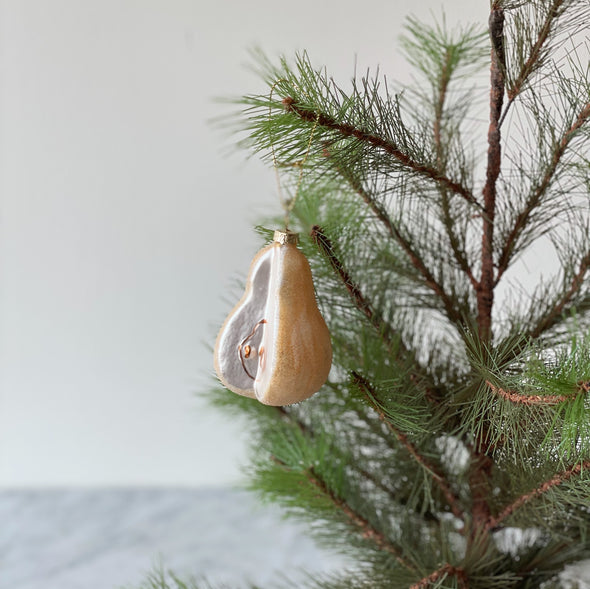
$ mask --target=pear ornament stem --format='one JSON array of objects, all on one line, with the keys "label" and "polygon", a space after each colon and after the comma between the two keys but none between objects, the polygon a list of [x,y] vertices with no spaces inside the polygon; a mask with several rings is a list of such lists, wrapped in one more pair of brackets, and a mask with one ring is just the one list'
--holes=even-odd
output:
[{"label": "pear ornament stem", "polygon": [[275,231],[273,242],[260,250],[252,260],[244,294],[225,320],[217,337],[214,353],[215,370],[223,385],[235,393],[255,399],[266,405],[280,406],[293,404],[307,399],[320,389],[328,377],[332,360],[332,351],[329,331],[317,305],[310,266],[305,256],[297,247],[298,234],[285,229]]}]

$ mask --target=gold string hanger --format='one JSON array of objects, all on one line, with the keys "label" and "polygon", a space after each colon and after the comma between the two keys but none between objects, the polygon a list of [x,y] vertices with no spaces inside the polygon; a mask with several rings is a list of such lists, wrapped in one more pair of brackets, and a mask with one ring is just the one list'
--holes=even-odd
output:
[{"label": "gold string hanger", "polygon": [[[318,125],[319,115],[318,115],[311,130],[305,154],[301,160],[288,164],[278,162],[276,155],[272,134],[270,143],[273,165],[276,177],[279,198],[285,211],[284,221],[285,227],[285,231],[289,229],[290,216],[298,198],[303,176],[303,168],[309,157],[314,135]],[[291,199],[286,199],[283,194],[282,185],[279,172],[279,167],[297,167],[299,172],[294,194]],[[287,80],[283,78],[277,80],[272,86],[269,95],[269,110],[268,114],[270,123],[272,113],[272,100],[273,94],[278,84]]]}]

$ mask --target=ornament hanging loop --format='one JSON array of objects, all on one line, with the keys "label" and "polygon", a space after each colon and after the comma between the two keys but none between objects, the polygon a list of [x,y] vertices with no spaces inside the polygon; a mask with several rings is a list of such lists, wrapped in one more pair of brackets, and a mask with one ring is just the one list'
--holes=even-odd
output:
[{"label": "ornament hanging loop", "polygon": [[[272,137],[270,142],[273,165],[275,172],[279,197],[285,212],[284,219],[285,228],[288,232],[291,213],[293,211],[301,187],[303,176],[303,169],[309,157],[314,136],[318,126],[319,120],[319,112],[311,130],[305,153],[302,159],[291,163],[284,163],[278,162]],[[283,196],[282,186],[279,171],[280,167],[293,167],[298,168],[299,172],[293,196],[288,199]],[[288,81],[285,79],[278,79],[272,86],[269,95],[269,110],[268,115],[270,123],[272,114],[272,100],[273,94],[277,86],[282,82]]]}]

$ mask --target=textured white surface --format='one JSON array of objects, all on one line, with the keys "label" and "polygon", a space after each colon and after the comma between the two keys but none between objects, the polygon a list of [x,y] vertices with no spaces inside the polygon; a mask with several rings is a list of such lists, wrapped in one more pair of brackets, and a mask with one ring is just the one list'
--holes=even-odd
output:
[{"label": "textured white surface", "polygon": [[[355,566],[343,558],[320,549],[303,533],[304,527],[281,518],[281,510],[275,506],[260,506],[251,494],[221,488],[194,490],[183,489],[71,490],[0,491],[0,589],[113,589],[124,586],[132,589],[160,564],[186,580],[192,576],[224,584],[232,589],[244,589],[250,581],[266,589],[275,589],[284,578],[296,585],[308,573],[316,575]],[[590,562],[569,566],[562,576],[564,589],[590,589]],[[516,545],[522,536],[518,530],[508,530],[503,536],[504,546]]]},{"label": "textured white surface", "polygon": [[202,576],[235,589],[245,587],[248,580],[268,588],[276,587],[283,574],[291,580],[303,579],[303,569],[309,572],[327,571],[343,563],[340,559],[319,550],[311,540],[303,535],[301,527],[281,520],[278,509],[258,506],[249,494],[221,489],[197,490],[92,490],[16,491],[0,493],[0,589],[106,589],[140,583],[159,561],[181,577]]}]

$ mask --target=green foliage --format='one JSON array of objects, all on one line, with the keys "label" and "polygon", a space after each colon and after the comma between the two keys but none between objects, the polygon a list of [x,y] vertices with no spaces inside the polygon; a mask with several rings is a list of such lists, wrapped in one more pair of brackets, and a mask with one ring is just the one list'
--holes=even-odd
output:
[{"label": "green foliage", "polygon": [[[491,38],[479,25],[452,29],[409,18],[400,44],[415,72],[414,83],[398,92],[379,72],[355,80],[345,90],[305,54],[275,64],[262,55],[256,57],[268,92],[241,99],[245,146],[276,167],[292,211],[290,223],[301,232],[301,248],[311,262],[318,301],[332,335],[334,359],[329,381],[317,395],[296,406],[273,408],[219,390],[212,395],[217,405],[246,416],[253,432],[250,487],[266,499],[284,504],[288,514],[309,521],[310,533],[359,562],[359,570],[309,582],[311,587],[438,587],[464,589],[557,587],[557,575],[565,565],[590,555],[588,496],[590,489],[590,337],[584,336],[590,324],[590,294],[587,277],[590,266],[590,69],[572,48],[587,31],[590,9],[584,0],[505,0],[491,3]],[[519,261],[539,239],[552,243],[560,268],[530,292],[519,286]],[[502,540],[513,528],[520,534],[509,549]],[[483,103],[489,99],[490,121],[483,122]],[[503,301],[496,288],[501,282],[507,285]],[[483,81],[490,70],[492,90]],[[269,230],[258,230],[267,241]]]},{"label": "green foliage", "polygon": [[502,362],[502,350],[485,350],[484,354],[472,349],[471,363],[480,378],[480,388],[476,403],[471,403],[461,423],[466,430],[476,430],[482,427],[482,416],[486,415],[489,420],[487,434],[498,458],[518,465],[519,469],[537,469],[539,464],[547,460],[567,462],[590,459],[590,399],[587,393],[587,382],[590,376],[590,339],[586,336],[579,339],[574,335],[569,346],[542,348],[539,344],[523,346],[509,363]]}]

